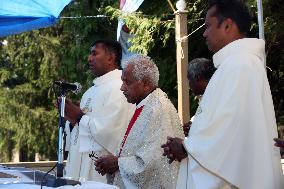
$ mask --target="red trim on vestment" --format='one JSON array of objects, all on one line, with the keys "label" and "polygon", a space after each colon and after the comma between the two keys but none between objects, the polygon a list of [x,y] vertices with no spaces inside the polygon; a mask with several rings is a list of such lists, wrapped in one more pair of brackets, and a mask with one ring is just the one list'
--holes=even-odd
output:
[{"label": "red trim on vestment", "polygon": [[130,121],[124,136],[120,149],[118,156],[119,158],[121,154],[121,153],[126,141],[131,129],[132,129],[133,126],[140,114],[141,113],[144,106],[140,106],[142,107],[136,109],[133,116],[132,117]]}]

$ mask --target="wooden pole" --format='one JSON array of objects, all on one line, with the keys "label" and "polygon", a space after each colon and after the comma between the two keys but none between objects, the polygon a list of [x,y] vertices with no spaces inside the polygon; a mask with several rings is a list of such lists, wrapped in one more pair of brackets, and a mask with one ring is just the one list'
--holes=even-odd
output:
[{"label": "wooden pole", "polygon": [[[189,91],[189,86],[187,76],[188,54],[188,41],[186,35],[187,37],[187,11],[177,11],[176,13],[175,11],[176,25],[176,41],[177,73],[178,95],[178,113],[180,117],[182,124],[186,123],[190,120],[190,116]],[[182,38],[185,37],[184,39]]]}]

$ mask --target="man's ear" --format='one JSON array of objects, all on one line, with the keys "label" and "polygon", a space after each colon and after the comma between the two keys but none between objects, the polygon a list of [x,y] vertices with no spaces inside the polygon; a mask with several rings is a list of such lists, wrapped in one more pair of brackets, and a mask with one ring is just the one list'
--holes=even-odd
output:
[{"label": "man's ear", "polygon": [[150,90],[151,86],[151,84],[149,80],[150,79],[145,78],[143,79],[142,79],[144,91],[146,91]]},{"label": "man's ear", "polygon": [[109,64],[114,64],[115,66],[115,54],[114,53],[110,53],[109,52],[108,57],[107,59]]},{"label": "man's ear", "polygon": [[225,19],[222,23],[222,27],[224,28],[225,32],[229,32],[231,30],[234,23],[230,18]]}]

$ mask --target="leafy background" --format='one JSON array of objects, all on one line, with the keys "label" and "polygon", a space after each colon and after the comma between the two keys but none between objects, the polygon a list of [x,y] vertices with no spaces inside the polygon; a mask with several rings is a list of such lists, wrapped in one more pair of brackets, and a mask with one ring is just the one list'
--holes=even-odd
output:
[{"label": "leafy background", "polygon": [[[33,161],[36,152],[44,159],[56,160],[58,116],[57,110],[53,107],[56,96],[52,86],[54,80],[64,79],[70,82],[79,81],[83,86],[83,92],[91,85],[93,78],[88,69],[87,60],[91,44],[96,40],[103,38],[116,39],[117,17],[124,18],[131,31],[136,36],[130,41],[133,43],[132,50],[151,56],[158,65],[160,72],[160,86],[169,96],[173,103],[177,105],[176,51],[175,40],[175,30],[174,13],[167,0],[145,0],[137,13],[130,15],[122,15],[118,10],[119,5],[117,0],[75,0],[66,7],[61,15],[65,17],[82,17],[70,19],[62,17],[55,26],[11,36],[0,39],[8,41],[8,45],[0,44],[0,162],[11,161],[13,151],[20,151],[20,161]],[[284,5],[281,0],[264,0],[264,15],[268,73],[272,93],[278,126],[284,125],[284,119],[283,93],[284,87]],[[188,20],[188,34],[203,24],[206,10],[204,0],[187,0]],[[189,37],[189,60],[199,57],[212,57],[206,46],[202,35],[204,27]],[[246,1],[254,16],[254,23],[251,29],[251,37],[258,37],[256,9],[256,2],[252,0]],[[195,112],[197,104],[195,97],[191,95],[191,115]],[[83,18],[92,15],[106,15],[109,17]],[[79,100],[82,94],[76,95],[68,94],[75,100]],[[173,4],[177,1],[171,0]]]}]

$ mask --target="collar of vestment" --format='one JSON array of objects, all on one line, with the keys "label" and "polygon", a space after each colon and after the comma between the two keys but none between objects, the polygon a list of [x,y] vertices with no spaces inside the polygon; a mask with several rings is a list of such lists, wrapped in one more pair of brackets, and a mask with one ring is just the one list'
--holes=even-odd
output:
[{"label": "collar of vestment", "polygon": [[109,80],[117,78],[121,78],[121,75],[122,71],[117,69],[113,70],[101,76],[94,79],[93,82],[94,86],[98,86],[104,84],[104,83],[109,81]]},{"label": "collar of vestment", "polygon": [[140,107],[145,105],[146,103],[147,105],[148,100],[152,94],[157,93],[162,90],[158,88],[156,88],[156,89],[152,91],[152,92],[147,95],[147,97],[146,97],[138,104],[136,106],[137,109],[140,108]]},{"label": "collar of vestment", "polygon": [[213,55],[213,58],[214,66],[217,68],[223,63],[227,61],[223,61],[231,55],[242,53],[249,53],[254,54],[262,59],[266,58],[265,57],[265,41],[261,39],[253,38],[243,38],[234,41],[228,44]]}]

